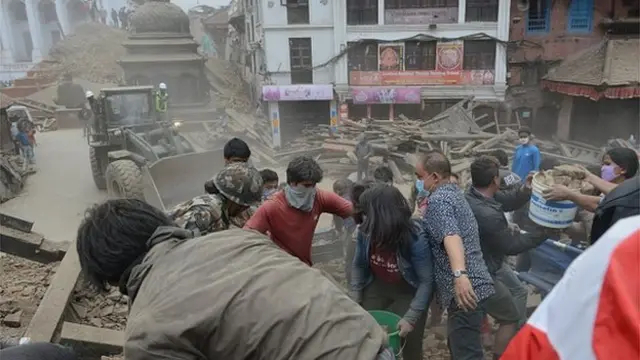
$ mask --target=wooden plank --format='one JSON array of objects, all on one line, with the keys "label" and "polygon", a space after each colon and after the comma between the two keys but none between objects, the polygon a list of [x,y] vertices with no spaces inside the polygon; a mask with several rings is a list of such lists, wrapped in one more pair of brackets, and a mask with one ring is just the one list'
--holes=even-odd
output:
[{"label": "wooden plank", "polygon": [[482,143],[473,148],[473,150],[477,150],[490,148],[496,145],[502,141],[507,140],[510,136],[514,134],[514,130],[507,129],[507,130],[499,135],[496,135],[490,139],[485,141]]},{"label": "wooden plank", "polygon": [[116,351],[120,350],[124,347],[125,339],[124,331],[118,331],[109,329],[101,328],[70,322],[64,322],[60,334],[60,340],[62,343],[66,343],[70,342],[111,347]]},{"label": "wooden plank", "polygon": [[41,234],[35,233],[26,233],[0,225],[0,249],[2,252],[45,264],[59,261],[63,259],[64,255],[64,250],[52,243],[45,240]]},{"label": "wooden plank", "polygon": [[0,213],[0,225],[7,227],[27,233],[31,232],[33,227],[33,222],[28,221],[18,218],[2,213]]},{"label": "wooden plank", "polygon": [[483,140],[490,139],[496,136],[496,134],[488,133],[481,133],[475,134],[463,133],[443,134],[422,134],[421,137],[423,140],[430,141],[453,141],[458,140],[462,141],[473,140]]},{"label": "wooden plank", "polygon": [[[49,286],[37,310],[27,328],[24,336],[30,338],[32,342],[52,342],[57,329],[63,318],[65,310],[72,295],[80,274],[80,266],[77,251],[67,251],[62,261],[51,281]],[[75,242],[71,244],[71,248],[75,250]]]}]

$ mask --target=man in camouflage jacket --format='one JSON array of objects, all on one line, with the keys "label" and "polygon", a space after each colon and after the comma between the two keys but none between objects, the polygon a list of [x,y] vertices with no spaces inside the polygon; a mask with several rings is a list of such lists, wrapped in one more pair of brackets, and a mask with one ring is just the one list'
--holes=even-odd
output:
[{"label": "man in camouflage jacket", "polygon": [[255,210],[255,205],[260,202],[262,195],[262,178],[258,170],[246,163],[236,162],[228,165],[215,176],[212,181],[217,190],[214,194],[201,195],[176,206],[168,212],[168,216],[172,218],[178,226],[194,232],[196,236],[200,236],[228,229],[232,227],[242,228],[247,220],[252,216]]}]

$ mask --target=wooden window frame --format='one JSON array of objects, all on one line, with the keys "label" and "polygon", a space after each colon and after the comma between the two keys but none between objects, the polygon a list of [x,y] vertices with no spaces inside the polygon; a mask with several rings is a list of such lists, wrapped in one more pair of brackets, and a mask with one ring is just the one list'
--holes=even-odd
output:
[{"label": "wooden window frame", "polygon": [[[291,84],[313,84],[313,73],[312,40],[309,36],[304,38],[289,38],[289,51],[291,74]],[[308,55],[304,54],[308,51]]]},{"label": "wooden window frame", "polygon": [[465,18],[465,22],[497,22],[498,18],[499,6],[499,0],[467,0],[466,5]]},{"label": "wooden window frame", "polygon": [[351,26],[358,25],[378,25],[378,4],[377,0],[346,0],[346,9],[347,25]]},{"label": "wooden window frame", "polygon": [[363,42],[359,43],[348,43],[349,49],[347,54],[349,71],[378,71],[378,44],[374,42]]},{"label": "wooden window frame", "polygon": [[427,70],[435,70],[436,66],[436,53],[437,41],[406,41],[405,46],[404,67],[406,71]]},{"label": "wooden window frame", "polygon": [[[526,30],[527,34],[545,34],[549,32],[550,28],[550,20],[551,8],[552,4],[551,0],[535,0],[537,2],[534,4],[534,0],[530,0],[531,1],[529,9],[527,12]],[[532,10],[540,11],[540,13],[533,13],[536,15],[532,17]],[[541,4],[541,8],[537,9],[536,8],[538,4]]]},{"label": "wooden window frame", "polygon": [[[464,41],[463,68],[465,70],[495,70],[496,49],[497,45],[496,41],[492,40],[468,40]],[[490,47],[493,49],[490,51],[483,51],[482,46]]]},{"label": "wooden window frame", "polygon": [[573,0],[569,6],[567,24],[567,31],[570,33],[589,34],[593,31],[594,7],[594,0]]},{"label": "wooden window frame", "polygon": [[286,0],[287,16],[287,24],[292,25],[306,24],[310,24],[310,17],[309,4],[308,0]]}]

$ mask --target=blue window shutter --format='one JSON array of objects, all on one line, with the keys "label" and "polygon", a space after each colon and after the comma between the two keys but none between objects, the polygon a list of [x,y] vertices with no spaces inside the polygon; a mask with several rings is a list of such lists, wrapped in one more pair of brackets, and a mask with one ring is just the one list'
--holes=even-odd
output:
[{"label": "blue window shutter", "polygon": [[530,7],[527,13],[527,33],[536,34],[548,33],[550,28],[550,16],[552,3],[551,0],[538,0],[535,2],[530,3]]},{"label": "blue window shutter", "polygon": [[572,33],[591,33],[593,20],[594,8],[594,0],[572,0],[569,7],[568,26],[568,31]]}]

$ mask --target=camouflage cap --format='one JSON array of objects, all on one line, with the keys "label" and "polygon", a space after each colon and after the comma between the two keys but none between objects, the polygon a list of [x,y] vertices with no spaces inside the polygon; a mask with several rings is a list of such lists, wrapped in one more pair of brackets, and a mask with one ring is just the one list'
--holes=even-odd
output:
[{"label": "camouflage cap", "polygon": [[254,167],[242,162],[235,162],[228,165],[215,176],[213,181],[220,194],[221,194],[233,202],[242,205],[249,206],[260,201],[262,196],[262,189],[263,183],[261,175],[258,170]]}]

